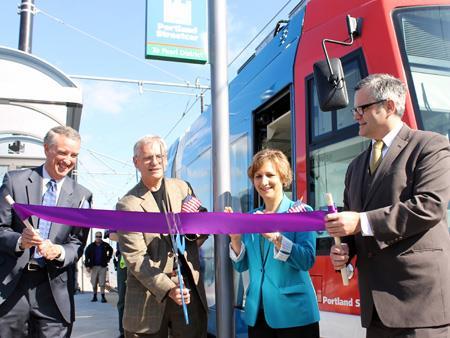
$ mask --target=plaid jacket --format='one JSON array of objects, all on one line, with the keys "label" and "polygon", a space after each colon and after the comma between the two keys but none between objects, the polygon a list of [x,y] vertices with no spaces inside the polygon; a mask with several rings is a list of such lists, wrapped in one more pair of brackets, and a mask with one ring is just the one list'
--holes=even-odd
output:
[{"label": "plaid jacket", "polygon": [[[120,249],[126,262],[128,270],[126,299],[123,320],[123,326],[126,331],[149,334],[159,332],[166,305],[168,291],[176,285],[168,275],[173,272],[174,257],[169,236],[164,234],[128,232],[118,232]],[[155,212],[160,211],[152,194],[141,181],[123,197],[116,205],[116,210]],[[188,264],[191,276],[195,283],[189,288],[196,288],[206,312],[207,310],[206,296],[200,269],[199,250],[196,242],[186,241],[186,250],[184,256]],[[169,200],[173,212],[180,212],[183,200],[187,195],[192,193],[186,182],[176,179],[166,179],[166,187]]]}]

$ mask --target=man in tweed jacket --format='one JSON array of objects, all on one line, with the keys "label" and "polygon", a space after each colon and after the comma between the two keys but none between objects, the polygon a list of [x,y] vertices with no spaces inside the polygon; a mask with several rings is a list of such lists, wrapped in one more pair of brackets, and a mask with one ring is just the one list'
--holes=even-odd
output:
[{"label": "man in tweed jacket", "polygon": [[[123,320],[123,325],[125,332],[125,337],[136,337],[167,338],[169,327],[172,337],[195,338],[206,337],[207,313],[207,306],[205,292],[200,270],[199,255],[197,241],[186,240],[186,250],[180,260],[182,265],[183,281],[188,286],[181,295],[176,274],[173,250],[169,236],[165,234],[128,232],[118,232],[120,248],[128,268],[127,287]],[[147,136],[135,143],[133,160],[136,167],[141,172],[141,181],[118,202],[116,208],[118,210],[153,212],[163,212],[165,208],[175,212],[180,212],[183,200],[192,193],[187,183],[177,179],[164,179],[164,169],[166,162],[166,147],[164,141],[158,136]],[[190,324],[186,326],[180,297],[184,297],[188,309]]]}]

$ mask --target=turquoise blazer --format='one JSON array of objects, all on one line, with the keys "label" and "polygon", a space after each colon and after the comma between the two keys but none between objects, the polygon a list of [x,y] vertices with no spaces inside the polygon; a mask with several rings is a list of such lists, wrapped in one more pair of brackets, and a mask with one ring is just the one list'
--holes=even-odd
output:
[{"label": "turquoise blazer", "polygon": [[[264,256],[261,255],[260,242],[261,234],[244,234],[241,239],[245,246],[244,256],[237,262],[233,262],[234,269],[241,273],[249,269],[250,282],[246,292],[245,313],[245,320],[248,326],[254,326],[258,315],[262,294],[262,307],[264,311],[266,321],[271,328],[286,328],[307,325],[319,321],[319,312],[316,295],[308,271],[313,265],[315,261],[316,236],[315,232],[286,232],[281,234],[293,242],[292,250],[287,260],[283,261],[274,258],[274,245],[267,240],[264,241]],[[284,196],[277,213],[284,213],[295,203],[285,196]],[[251,211],[263,210],[263,207]],[[308,205],[307,210],[313,210]]]}]

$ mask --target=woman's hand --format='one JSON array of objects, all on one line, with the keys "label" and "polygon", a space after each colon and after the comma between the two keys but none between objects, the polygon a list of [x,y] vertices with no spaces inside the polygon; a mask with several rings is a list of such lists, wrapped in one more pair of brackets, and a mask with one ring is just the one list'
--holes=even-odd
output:
[{"label": "woman's hand", "polygon": [[[241,250],[241,234],[229,234],[229,235],[231,242],[231,246],[236,255],[239,255]],[[230,207],[225,207],[224,210],[225,213],[233,213],[233,209]]]},{"label": "woman's hand", "polygon": [[[239,247],[240,245],[241,239],[241,235],[239,234],[229,234],[232,244],[235,243],[239,243]],[[230,207],[225,207],[224,210],[225,213],[232,213],[234,212],[232,208]]]},{"label": "woman's hand", "polygon": [[279,232],[275,232],[273,233],[262,233],[261,235],[274,244],[274,245],[279,251],[281,248],[282,236]]},{"label": "woman's hand", "polygon": [[[278,232],[275,232],[271,233],[261,233],[261,235],[274,244],[274,245],[279,251],[281,249],[281,245],[282,235]],[[274,213],[272,212],[267,212],[259,210],[258,210],[253,213],[255,214],[265,214]]]}]

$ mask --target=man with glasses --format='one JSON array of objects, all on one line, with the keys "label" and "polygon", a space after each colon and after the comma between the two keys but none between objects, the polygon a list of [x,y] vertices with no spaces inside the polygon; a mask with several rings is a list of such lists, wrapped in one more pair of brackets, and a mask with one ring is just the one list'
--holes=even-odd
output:
[{"label": "man with glasses", "polygon": [[106,242],[102,240],[102,232],[98,231],[95,234],[95,241],[90,244],[86,249],[85,254],[85,265],[87,269],[91,276],[91,282],[93,289],[93,295],[92,302],[97,302],[97,294],[98,286],[100,287],[101,297],[101,302],[106,304],[105,290],[106,282],[107,266],[113,254],[113,250],[111,246]]},{"label": "man with glasses", "polygon": [[[185,287],[181,293],[177,275],[174,252],[170,237],[166,234],[128,232],[118,232],[120,250],[125,260],[128,271],[123,322],[126,337],[167,338],[170,332],[172,338],[206,338],[207,318],[207,303],[200,266],[199,253],[199,246],[204,238],[184,236],[185,251],[179,255],[181,264],[181,272]],[[164,178],[164,171],[167,164],[167,152],[164,140],[158,136],[145,136],[135,144],[133,162],[141,176],[141,181],[117,203],[116,209],[120,210],[146,212],[180,212],[193,199],[191,186],[186,182],[178,179]],[[186,303],[190,323],[186,326],[182,304],[182,297]],[[198,204],[192,211],[200,211]]]},{"label": "man with glasses", "polygon": [[92,193],[67,176],[75,166],[80,147],[80,134],[70,127],[58,126],[51,129],[44,138],[45,163],[40,167],[13,171],[6,173],[0,191],[0,337],[69,337],[75,316],[74,305],[75,279],[75,265],[82,254],[88,231],[77,227],[54,223],[32,216],[30,222],[34,228],[28,229],[3,198],[8,194],[18,203],[77,208],[90,206],[92,199]]},{"label": "man with glasses", "polygon": [[409,129],[401,120],[405,109],[406,87],[400,80],[386,74],[374,74],[360,81],[355,88],[355,98],[354,119],[359,123],[359,135],[372,140],[371,146],[352,161],[348,168],[345,180],[344,203],[344,212],[327,215],[325,219],[327,231],[331,236],[345,237],[343,246],[332,246],[330,256],[335,269],[342,269],[356,253],[361,301],[361,319],[363,327],[367,327],[367,337],[450,337],[450,242],[447,219],[447,208],[450,197],[450,146],[447,138],[437,133]]}]

